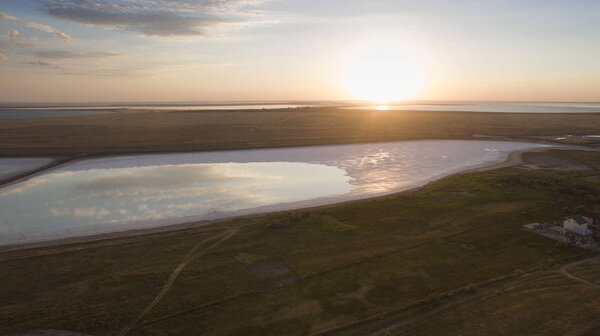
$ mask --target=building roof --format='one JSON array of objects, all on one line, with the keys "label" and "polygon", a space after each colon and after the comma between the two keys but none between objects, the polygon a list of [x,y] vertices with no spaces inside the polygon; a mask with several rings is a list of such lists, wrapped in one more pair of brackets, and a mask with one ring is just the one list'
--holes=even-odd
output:
[{"label": "building roof", "polygon": [[589,224],[588,223],[588,221],[586,219],[579,215],[575,215],[577,216],[573,216],[572,219],[579,225]]},{"label": "building roof", "polygon": [[577,227],[575,228],[564,228],[567,230],[576,234],[584,236],[591,235],[591,231],[586,228],[588,227],[584,227],[582,228]]},{"label": "building roof", "polygon": [[541,224],[536,222],[536,223],[525,224],[524,227],[528,229],[534,229],[540,226],[541,226]]}]

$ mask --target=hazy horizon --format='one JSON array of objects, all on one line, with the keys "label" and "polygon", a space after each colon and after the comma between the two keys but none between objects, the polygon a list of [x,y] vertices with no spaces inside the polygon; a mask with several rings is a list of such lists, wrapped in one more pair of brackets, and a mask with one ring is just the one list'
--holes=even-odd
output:
[{"label": "hazy horizon", "polygon": [[95,2],[67,0],[3,0],[0,8],[0,102],[84,103],[89,102],[312,101],[361,100],[384,102],[406,99],[412,101],[529,101],[600,102],[600,76],[597,14],[600,10],[600,3],[595,1],[487,1],[483,3],[466,0],[451,3],[431,0],[418,2],[382,0],[360,2],[260,0],[196,1],[103,0]]},{"label": "hazy horizon", "polygon": [[0,109],[14,108],[41,107],[55,108],[66,107],[85,107],[136,106],[218,106],[230,106],[241,105],[245,106],[256,105],[279,105],[283,104],[296,105],[304,105],[327,106],[331,104],[335,104],[335,106],[374,106],[378,105],[389,106],[412,105],[437,105],[470,104],[485,103],[498,104],[600,104],[600,100],[596,101],[573,101],[551,100],[540,101],[530,100],[417,100],[410,100],[392,101],[381,104],[372,101],[364,100],[324,100],[218,100],[214,101],[206,100],[195,101],[191,100],[185,101],[113,101],[109,100],[105,101],[58,101],[54,102],[46,101],[0,101]]}]

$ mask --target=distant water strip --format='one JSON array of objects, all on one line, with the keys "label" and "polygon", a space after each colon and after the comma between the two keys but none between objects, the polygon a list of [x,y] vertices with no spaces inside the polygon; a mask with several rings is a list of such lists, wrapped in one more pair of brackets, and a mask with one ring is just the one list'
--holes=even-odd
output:
[{"label": "distant water strip", "polygon": [[56,110],[54,109],[30,109],[16,110],[0,110],[0,120],[15,119],[49,118],[60,117],[83,116],[105,114],[112,113],[111,111],[101,110],[76,110],[66,109],[64,110],[60,109]]}]

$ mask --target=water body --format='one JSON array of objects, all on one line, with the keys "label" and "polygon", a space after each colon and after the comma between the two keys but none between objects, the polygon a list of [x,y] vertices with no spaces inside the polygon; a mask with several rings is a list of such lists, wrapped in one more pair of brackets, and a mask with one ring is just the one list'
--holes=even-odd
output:
[{"label": "water body", "polygon": [[0,179],[11,177],[16,175],[42,167],[52,162],[55,159],[49,158],[0,158]]},{"label": "water body", "polygon": [[82,116],[103,114],[112,113],[111,111],[102,110],[84,109],[7,109],[3,110],[0,110],[0,120],[7,119],[20,119],[43,118],[63,117],[76,116]]},{"label": "water body", "polygon": [[444,140],[413,141],[252,150],[125,156],[81,160],[57,168],[23,182],[0,189],[0,245],[157,226],[275,210],[289,209],[363,198],[409,189],[458,171],[503,161],[511,151],[543,147],[543,145],[508,142]]},{"label": "water body", "polygon": [[250,110],[273,109],[302,108],[300,107],[316,107],[316,105],[285,104],[235,104],[231,105],[178,105],[156,106],[131,106],[127,107],[128,109],[157,110],[166,110],[189,111],[198,111],[221,110]]},{"label": "water body", "polygon": [[109,104],[105,103],[85,104],[37,104],[33,105],[19,104],[0,104],[0,119],[17,119],[80,116],[111,113],[116,109],[175,111],[237,110],[252,110],[298,108],[307,107],[334,107],[345,109],[411,110],[434,111],[496,112],[503,113],[600,113],[600,103],[552,103],[548,102],[526,103],[498,102],[432,102],[404,104],[395,104],[378,106],[372,105],[358,105],[348,106],[349,102],[312,102],[308,101],[303,103],[287,102],[211,102],[185,103],[119,103]]},{"label": "water body", "polygon": [[215,104],[184,105],[180,104],[165,105],[159,104],[143,104],[139,105],[127,104],[121,105],[117,104],[113,105],[97,105],[85,106],[85,105],[73,107],[68,106],[62,107],[48,106],[26,107],[21,106],[9,108],[4,108],[0,107],[0,120],[5,119],[18,119],[41,118],[58,117],[79,116],[94,115],[112,113],[111,110],[120,109],[145,110],[168,111],[187,111],[228,110],[250,110],[273,109],[299,108],[302,107],[314,107],[318,105],[302,104],[257,104],[253,103],[241,104],[224,104],[219,103]]},{"label": "water body", "polygon": [[551,103],[547,102],[525,103],[493,102],[447,102],[449,103],[421,104],[413,104],[370,106],[362,106],[342,107],[345,109],[368,109],[391,110],[408,110],[431,111],[452,111],[475,112],[523,113],[600,113],[600,103]]}]

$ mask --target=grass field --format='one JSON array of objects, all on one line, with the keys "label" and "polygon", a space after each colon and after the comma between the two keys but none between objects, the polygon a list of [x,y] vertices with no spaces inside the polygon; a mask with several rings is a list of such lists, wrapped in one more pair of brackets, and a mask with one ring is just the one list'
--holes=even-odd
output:
[{"label": "grass field", "polygon": [[555,273],[549,273],[502,288],[435,316],[418,321],[406,327],[394,330],[394,334],[409,335],[597,335],[600,331],[600,321],[597,317],[600,313],[600,290],[575,281]]},{"label": "grass field", "polygon": [[572,274],[576,276],[598,284],[600,284],[600,260],[593,260],[586,263],[581,264],[570,268],[568,271]]},{"label": "grass field", "polygon": [[[209,228],[202,228],[35,250],[36,256],[26,250],[0,254],[0,333],[24,329],[45,328],[76,330],[96,335],[115,335],[142,311],[156,296],[175,268],[194,245],[231,227],[240,228],[237,234],[193,260],[181,273],[163,299],[130,331],[129,335],[203,334],[208,335],[295,335],[318,334],[363,335],[392,326],[399,321],[414,321],[399,329],[415,335],[447,334],[480,334],[489,325],[488,334],[568,333],[570,325],[576,325],[578,332],[598,329],[597,308],[600,295],[597,290],[548,271],[568,262],[594,256],[592,252],[558,244],[554,241],[520,230],[523,224],[536,221],[554,221],[582,206],[592,209],[599,203],[600,184],[589,182],[590,176],[599,175],[597,170],[568,172],[513,169],[503,169],[455,176],[436,182],[417,191],[326,207],[230,220]],[[445,305],[459,303],[468,300],[438,314],[426,315]],[[580,157],[576,153],[552,152],[547,155]],[[600,161],[600,155],[596,152],[591,159]]]},{"label": "grass field", "polygon": [[414,111],[377,111],[343,110],[332,108],[303,108],[299,109],[244,111],[119,111],[115,113],[89,116],[36,119],[0,120],[0,155],[69,155],[131,153],[140,152],[216,150],[343,143],[416,139],[480,139],[484,136],[536,139],[544,136],[579,135],[596,134],[600,128],[600,114],[533,114]]}]

